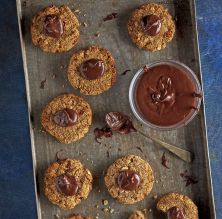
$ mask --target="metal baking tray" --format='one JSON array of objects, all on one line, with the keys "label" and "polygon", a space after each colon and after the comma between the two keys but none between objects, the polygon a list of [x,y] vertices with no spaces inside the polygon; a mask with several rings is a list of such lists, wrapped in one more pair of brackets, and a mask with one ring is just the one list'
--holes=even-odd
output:
[{"label": "metal baking tray", "polygon": [[[80,29],[81,33],[78,45],[69,52],[54,54],[43,52],[32,44],[30,32],[31,19],[38,11],[52,3],[50,0],[17,0],[18,16],[24,65],[29,113],[32,149],[38,218],[46,219],[55,217],[62,218],[73,213],[78,213],[95,216],[99,213],[99,218],[111,218],[116,219],[127,218],[134,209],[148,209],[149,218],[164,218],[164,215],[156,210],[157,200],[164,194],[171,192],[178,192],[188,195],[198,205],[200,219],[211,219],[216,218],[215,213],[212,189],[204,108],[203,102],[199,115],[187,126],[174,131],[156,131],[143,126],[142,130],[165,141],[191,151],[195,154],[195,160],[190,164],[184,162],[166,151],[166,155],[170,162],[170,169],[164,168],[161,164],[161,159],[164,149],[136,133],[124,136],[117,134],[108,139],[103,139],[101,144],[96,143],[93,132],[94,128],[103,126],[105,114],[110,111],[120,111],[132,116],[135,123],[138,123],[131,111],[128,99],[128,91],[130,82],[137,70],[149,62],[164,59],[173,59],[184,63],[194,70],[201,82],[201,77],[194,0],[168,1],[161,1],[175,18],[177,27],[176,35],[172,42],[162,51],[151,53],[138,49],[131,41],[127,32],[127,22],[132,11],[146,1],[142,0],[105,0],[101,1],[97,0],[56,0],[52,4],[59,5],[64,4],[69,6],[73,11],[78,10],[76,14],[81,23],[85,22],[87,26],[82,25]],[[87,96],[83,97],[91,104],[93,111],[93,124],[87,136],[78,142],[68,145],[61,144],[48,134],[41,131],[40,117],[43,107],[54,97],[63,93],[72,92],[78,95],[78,91],[74,90],[67,81],[67,65],[73,52],[93,44],[108,48],[116,59],[118,73],[117,82],[112,89],[99,96]],[[69,211],[63,211],[48,201],[43,192],[43,183],[44,171],[55,159],[55,154],[62,149],[60,156],[79,159],[90,169],[95,177],[92,191],[87,200],[83,202],[74,209]],[[108,167],[115,159],[128,154],[136,154],[149,161],[154,171],[156,181],[151,194],[143,201],[133,205],[121,205],[109,195],[104,185],[103,174]],[[179,174],[186,171],[198,178],[198,183],[187,187]],[[108,200],[110,208],[114,209],[114,213],[110,214],[103,211],[102,200]],[[114,12],[118,13],[118,18],[104,23],[103,18]],[[120,74],[128,69],[132,70],[124,75]],[[94,34],[99,33],[99,37]]]}]

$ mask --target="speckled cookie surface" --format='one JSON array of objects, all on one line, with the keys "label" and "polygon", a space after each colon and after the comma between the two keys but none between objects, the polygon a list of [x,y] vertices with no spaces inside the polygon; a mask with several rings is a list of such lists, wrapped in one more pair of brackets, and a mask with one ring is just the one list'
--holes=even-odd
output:
[{"label": "speckled cookie surface", "polygon": [[[86,49],[82,50],[81,50],[73,54],[70,61],[68,68],[68,78],[71,84],[75,89],[80,89],[81,94],[90,95],[97,95],[102,93],[105,91],[109,90],[114,84],[116,80],[116,74],[115,61],[112,55],[108,50],[104,48],[100,48],[95,46],[92,46]],[[88,80],[82,77],[79,69],[81,64],[85,61],[89,60],[91,59],[99,59],[103,61],[104,63],[104,74],[96,80]]]},{"label": "speckled cookie surface", "polygon": [[[41,123],[44,129],[62,143],[68,144],[72,142],[74,142],[82,138],[87,133],[92,122],[92,112],[90,106],[84,99],[73,94],[65,94],[55,98],[50,102],[47,105],[43,110],[41,117]],[[78,119],[77,123],[72,126],[64,127],[62,127],[56,124],[53,120],[53,115],[58,111],[63,109],[67,108],[75,110],[79,115],[79,119]]]},{"label": "speckled cookie surface", "polygon": [[73,215],[73,216],[66,218],[69,219],[94,219],[91,217],[86,217],[79,215]]},{"label": "speckled cookie surface", "polygon": [[[138,156],[133,155],[129,155],[121,158],[115,161],[108,169],[105,178],[105,184],[108,190],[112,197],[117,199],[120,203],[127,204],[133,204],[142,200],[149,194],[152,189],[154,181],[154,176],[151,168],[149,164]],[[119,187],[117,183],[117,179],[120,172],[125,170],[129,170],[134,171],[140,176],[141,180],[140,184],[139,185],[135,190],[131,191],[127,191]]]},{"label": "speckled cookie surface", "polygon": [[[68,6],[64,6],[57,7],[53,5],[47,7],[39,12],[33,17],[31,26],[31,30],[32,40],[34,44],[35,45],[40,47],[43,51],[48,52],[62,52],[67,51],[74,47],[76,44],[79,38],[79,33],[78,28],[80,24],[77,18]],[[47,15],[55,15],[59,16],[59,17],[63,23],[63,29],[64,29],[63,33],[59,38],[55,38],[51,37],[44,33],[43,24],[44,20]]]},{"label": "speckled cookie surface", "polygon": [[140,211],[137,211],[133,212],[133,214],[128,218],[131,219],[145,219],[145,218],[144,214]]},{"label": "speckled cookie surface", "polygon": [[[93,180],[92,176],[90,172],[80,161],[76,160],[67,159],[62,161],[51,164],[48,168],[45,173],[44,182],[44,188],[45,194],[52,203],[57,205],[61,208],[65,210],[71,209],[73,208],[83,200],[87,198],[92,188],[92,180]],[[56,179],[55,178],[65,173],[75,177],[79,187],[79,189],[76,195],[71,196],[67,196],[58,191],[56,185]]]},{"label": "speckled cookie surface", "polygon": [[157,209],[162,211],[166,213],[170,208],[175,207],[182,207],[184,210],[184,214],[186,219],[198,219],[198,211],[197,207],[192,200],[188,197],[184,195],[177,193],[171,193],[167,195],[166,195],[159,200],[157,204]]},{"label": "speckled cookie surface", "polygon": [[[174,35],[175,31],[175,25],[171,15],[170,15],[168,11],[165,7],[160,4],[150,3],[146,3],[134,11],[128,23],[128,31],[131,38],[134,43],[140,48],[150,51],[155,51],[160,50],[166,47],[167,43],[171,41]],[[142,18],[148,15],[154,15],[158,16],[161,20],[162,24],[160,31],[157,35],[153,36],[148,36],[150,35],[145,34],[142,26]]]}]

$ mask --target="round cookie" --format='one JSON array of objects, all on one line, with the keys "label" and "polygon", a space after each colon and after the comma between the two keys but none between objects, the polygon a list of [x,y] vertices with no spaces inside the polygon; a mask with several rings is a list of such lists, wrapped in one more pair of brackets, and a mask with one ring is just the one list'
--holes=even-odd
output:
[{"label": "round cookie", "polygon": [[115,61],[111,53],[107,49],[94,46],[89,47],[89,48],[75,52],[71,58],[68,68],[68,78],[71,84],[75,89],[80,89],[81,94],[90,95],[96,95],[100,94],[109,89],[113,86],[116,80],[116,74]]},{"label": "round cookie", "polygon": [[65,94],[55,98],[49,103],[47,105],[43,110],[41,117],[41,123],[44,129],[62,143],[67,144],[74,142],[82,138],[87,133],[92,122],[92,112],[89,104],[83,99],[73,94]]},{"label": "round cookie", "polygon": [[77,205],[83,200],[87,198],[92,188],[92,183],[93,179],[90,172],[79,160],[66,159],[61,161],[51,164],[48,168],[45,173],[44,180],[44,191],[46,196],[52,203],[57,205],[61,208],[65,210],[72,209]]},{"label": "round cookie", "polygon": [[166,47],[167,43],[172,40],[175,32],[175,24],[171,16],[166,8],[160,4],[150,3],[146,3],[134,11],[131,16],[128,23],[128,31],[130,36],[132,40],[138,47],[152,52],[155,51],[160,50]]},{"label": "round cookie", "polygon": [[66,218],[69,219],[94,219],[91,217],[84,217],[78,214],[79,215],[74,215],[70,217]]},{"label": "round cookie", "polygon": [[154,183],[154,179],[153,172],[149,164],[138,156],[132,155],[128,155],[117,160],[109,167],[105,176],[105,184],[108,190],[112,197],[117,199],[120,203],[127,204],[133,204],[142,200],[149,194],[152,189]]},{"label": "round cookie", "polygon": [[33,17],[31,26],[31,30],[32,40],[35,45],[40,47],[43,51],[48,52],[64,52],[69,50],[75,46],[78,41],[79,37],[79,32],[78,28],[80,25],[78,19],[70,9],[69,7],[64,5],[59,7],[53,5],[47,7],[39,12]]},{"label": "round cookie", "polygon": [[145,219],[145,218],[144,214],[140,211],[137,211],[133,212],[133,214],[128,218],[131,219]]},{"label": "round cookie", "polygon": [[[157,209],[163,211],[163,212],[171,215],[175,214],[179,215],[180,213],[181,217],[179,218],[194,219],[198,219],[198,208],[190,198],[184,195],[177,193],[171,193],[167,195],[166,195],[159,200],[157,204]],[[172,216],[168,218],[173,218]]]}]

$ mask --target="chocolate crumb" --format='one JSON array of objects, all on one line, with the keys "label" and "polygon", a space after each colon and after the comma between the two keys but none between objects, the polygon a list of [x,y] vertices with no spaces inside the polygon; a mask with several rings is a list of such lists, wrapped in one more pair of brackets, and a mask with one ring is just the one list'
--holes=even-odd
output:
[{"label": "chocolate crumb", "polygon": [[126,70],[122,73],[120,74],[123,76],[127,74],[127,73],[131,71],[132,70],[128,69]]},{"label": "chocolate crumb", "polygon": [[107,21],[115,19],[118,17],[118,14],[114,12],[106,16],[103,20],[104,22]]},{"label": "chocolate crumb", "polygon": [[197,181],[196,177],[193,176],[188,174],[188,173],[187,169],[184,173],[180,173],[180,175],[184,180],[185,183],[186,181],[186,187],[190,185],[190,184],[194,184],[198,183],[198,179]]},{"label": "chocolate crumb", "polygon": [[161,163],[165,168],[170,169],[168,166],[168,164],[169,160],[166,159],[165,152],[164,152],[161,159],[162,160]]},{"label": "chocolate crumb", "polygon": [[132,132],[132,131],[136,132],[137,131],[134,127],[132,121],[130,117],[120,112],[109,112],[106,116],[106,118],[105,119],[108,126],[111,130],[117,132],[121,134],[128,134]]},{"label": "chocolate crumb", "polygon": [[94,131],[95,138],[96,142],[97,142],[101,144],[102,143],[98,141],[99,138],[100,140],[103,136],[107,138],[111,137],[113,135],[112,130],[108,127],[104,127],[100,129],[99,128],[95,128]]},{"label": "chocolate crumb", "polygon": [[40,89],[44,89],[45,87],[46,81],[48,80],[44,79],[45,80],[41,81],[40,85]]},{"label": "chocolate crumb", "polygon": [[141,147],[136,147],[142,154],[143,152],[143,151]]},{"label": "chocolate crumb", "polygon": [[107,158],[111,157],[110,156],[109,151],[107,151]]}]

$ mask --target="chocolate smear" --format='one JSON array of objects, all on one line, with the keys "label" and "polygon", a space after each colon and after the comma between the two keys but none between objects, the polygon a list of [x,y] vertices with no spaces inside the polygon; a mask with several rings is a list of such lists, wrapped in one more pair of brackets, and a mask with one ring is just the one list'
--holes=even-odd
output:
[{"label": "chocolate smear", "polygon": [[169,160],[167,158],[166,160],[165,152],[164,152],[161,159],[161,163],[165,168],[170,169],[168,165]]},{"label": "chocolate smear", "polygon": [[136,147],[142,154],[143,152],[143,151],[141,147]]},{"label": "chocolate smear", "polygon": [[112,136],[113,135],[112,130],[108,127],[102,127],[104,128],[99,129],[101,128],[95,128],[94,131],[95,138],[96,142],[100,143],[100,144],[102,143],[97,140],[100,139],[103,137],[108,138]]},{"label": "chocolate smear", "polygon": [[40,89],[44,89],[45,87],[45,85],[47,80],[45,79],[41,81],[40,85]]},{"label": "chocolate smear", "polygon": [[189,174],[188,173],[187,169],[184,173],[180,173],[180,175],[184,180],[185,183],[186,181],[186,187],[190,185],[190,184],[194,184],[198,183],[198,182],[197,178]]},{"label": "chocolate smear", "polygon": [[131,71],[132,70],[128,69],[126,70],[122,73],[120,74],[123,76],[127,74],[127,73]]},{"label": "chocolate smear", "polygon": [[118,14],[114,12],[106,16],[103,20],[104,22],[107,21],[115,19],[118,17]]}]

